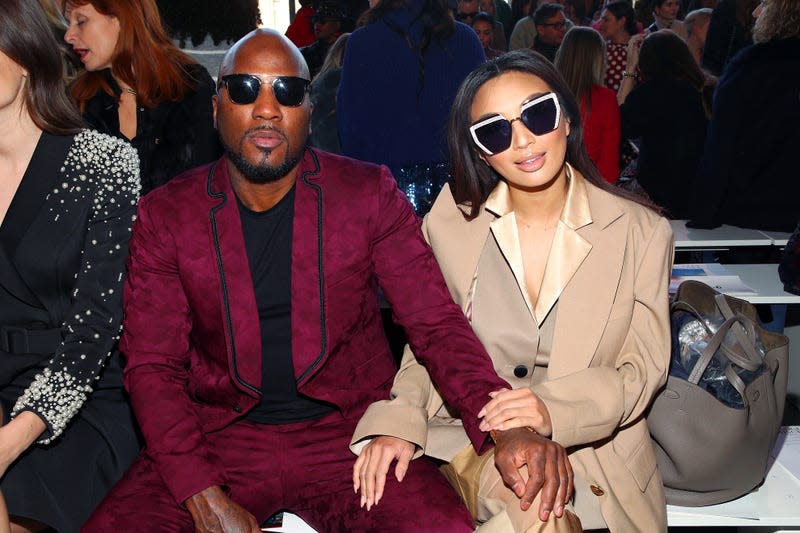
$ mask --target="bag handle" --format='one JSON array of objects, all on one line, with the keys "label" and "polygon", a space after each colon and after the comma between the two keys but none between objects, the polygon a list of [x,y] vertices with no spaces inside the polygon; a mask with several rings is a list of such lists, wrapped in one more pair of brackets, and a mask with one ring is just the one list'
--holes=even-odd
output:
[{"label": "bag handle", "polygon": [[[691,372],[687,380],[691,383],[697,385],[714,355],[721,346],[724,339],[729,330],[736,325],[743,319],[750,320],[746,317],[738,315],[726,320],[712,337],[698,359]],[[738,363],[730,358],[726,349],[721,352],[727,356],[730,363],[726,366],[725,375],[728,380],[741,397],[745,408],[749,408],[749,402],[745,394],[745,384],[731,366],[730,362]],[[750,370],[756,370],[761,365],[759,356],[759,364],[754,368],[744,367]],[[742,358],[736,357],[737,360]]]},{"label": "bag handle", "polygon": [[[755,346],[755,326],[752,319],[740,313],[734,314],[728,306],[729,316],[725,319],[734,321],[736,326],[733,330],[736,340],[742,347],[744,355],[737,353],[720,343],[720,348],[725,356],[736,365],[750,371],[755,371],[760,367],[762,360]],[[700,313],[690,304],[684,301],[677,301],[672,304],[672,311],[681,310],[690,313],[700,323],[712,339],[715,334],[708,326]]]}]

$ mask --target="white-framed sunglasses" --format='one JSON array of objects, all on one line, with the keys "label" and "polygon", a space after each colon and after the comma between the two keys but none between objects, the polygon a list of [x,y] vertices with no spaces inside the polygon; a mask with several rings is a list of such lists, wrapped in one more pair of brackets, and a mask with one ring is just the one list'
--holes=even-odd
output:
[{"label": "white-framed sunglasses", "polygon": [[520,116],[509,120],[499,114],[483,119],[470,126],[470,133],[475,144],[487,155],[493,155],[508,149],[512,141],[512,125],[514,121],[520,120],[530,132],[536,135],[543,135],[556,129],[559,124],[561,111],[559,102],[555,93],[550,92],[520,105]]}]

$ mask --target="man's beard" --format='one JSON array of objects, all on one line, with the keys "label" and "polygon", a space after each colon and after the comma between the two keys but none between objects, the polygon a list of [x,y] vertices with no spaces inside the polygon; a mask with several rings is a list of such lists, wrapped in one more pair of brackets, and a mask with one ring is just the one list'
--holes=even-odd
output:
[{"label": "man's beard", "polygon": [[225,143],[225,140],[220,136],[226,155],[247,181],[256,184],[262,184],[276,181],[284,177],[298,164],[302,157],[304,152],[304,147],[296,151],[292,152],[287,140],[287,151],[283,162],[275,166],[270,165],[264,162],[271,152],[271,150],[262,150],[262,162],[254,164],[245,159],[241,152],[237,152]]}]

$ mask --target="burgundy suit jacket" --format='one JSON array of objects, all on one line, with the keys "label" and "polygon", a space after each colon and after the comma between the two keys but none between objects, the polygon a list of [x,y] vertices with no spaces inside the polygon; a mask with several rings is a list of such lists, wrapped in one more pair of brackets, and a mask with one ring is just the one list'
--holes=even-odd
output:
[{"label": "burgundy suit jacket", "polygon": [[[372,402],[387,398],[396,369],[381,325],[377,285],[381,286],[418,357],[427,367],[448,403],[460,409],[469,436],[479,450],[487,447],[486,435],[478,429],[477,413],[487,400],[490,391],[509,386],[495,374],[492,363],[458,307],[452,301],[437,264],[420,231],[418,219],[387,168],[307,149],[300,164],[296,187],[292,251],[292,354],[298,390],[307,396],[333,404],[354,423]],[[124,297],[125,319],[121,346],[128,358],[124,380],[146,441],[146,454],[153,460],[178,503],[213,484],[226,485],[225,468],[206,443],[205,434],[236,422],[260,401],[262,352],[258,314],[237,204],[224,159],[188,172],[147,195],[140,203],[131,241]]]}]

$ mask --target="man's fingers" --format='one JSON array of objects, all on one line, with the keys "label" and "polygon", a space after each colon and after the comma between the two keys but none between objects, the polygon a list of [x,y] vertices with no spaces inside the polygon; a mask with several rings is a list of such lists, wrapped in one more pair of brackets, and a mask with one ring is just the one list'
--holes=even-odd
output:
[{"label": "man's fingers", "polygon": [[[550,449],[539,463],[536,469],[540,476],[539,486],[536,490],[540,490],[541,500],[539,511],[539,516],[542,521],[546,521],[554,508],[559,487],[560,487],[559,457],[558,450],[554,449]],[[529,463],[529,474],[531,471],[531,464]]]},{"label": "man's fingers", "polygon": [[[547,475],[541,463],[537,462],[535,463],[529,459],[527,465],[528,479],[524,487],[523,493],[520,497],[520,507],[523,511],[527,511],[530,507],[536,495],[542,492],[540,509],[546,506],[547,496],[542,489],[548,486],[544,483],[546,478],[548,484],[552,481],[549,475]],[[555,486],[549,499],[549,503],[547,503],[548,515],[553,506],[552,501],[555,496]],[[540,517],[544,522],[547,518],[540,513]]]},{"label": "man's fingers", "polygon": [[498,455],[496,452],[495,459],[495,464],[504,482],[514,493],[518,498],[523,496],[525,487],[525,483],[518,471],[518,468],[511,457],[505,454]]},{"label": "man's fingers", "polygon": [[558,488],[555,499],[553,511],[557,517],[562,518],[565,504],[569,501],[570,495],[570,475],[568,470],[569,464],[565,454],[560,451],[559,454],[557,466],[559,475],[559,481]]}]

